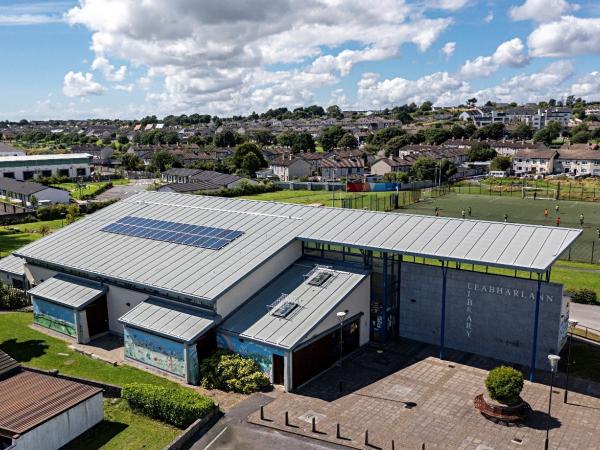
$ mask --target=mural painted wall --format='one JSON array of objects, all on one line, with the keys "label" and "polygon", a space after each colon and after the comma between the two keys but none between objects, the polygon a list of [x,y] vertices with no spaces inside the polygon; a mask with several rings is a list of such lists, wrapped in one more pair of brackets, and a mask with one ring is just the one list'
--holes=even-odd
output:
[{"label": "mural painted wall", "polygon": [[275,354],[284,356],[285,351],[276,348],[263,345],[244,339],[242,341],[237,337],[221,333],[217,333],[217,347],[227,349],[239,354],[250,358],[257,362],[263,373],[270,375],[272,366],[272,355]]},{"label": "mural painted wall", "polygon": [[196,344],[192,344],[188,349],[187,365],[187,369],[188,383],[197,385],[199,382],[199,363]]},{"label": "mural painted wall", "polygon": [[77,337],[77,332],[75,318],[75,310],[36,298],[33,298],[32,304],[33,308],[33,317],[34,323],[72,337]]},{"label": "mural painted wall", "polygon": [[129,327],[125,327],[124,332],[124,348],[125,356],[142,363],[159,369],[181,377],[185,377],[184,345],[180,343],[148,333]]}]

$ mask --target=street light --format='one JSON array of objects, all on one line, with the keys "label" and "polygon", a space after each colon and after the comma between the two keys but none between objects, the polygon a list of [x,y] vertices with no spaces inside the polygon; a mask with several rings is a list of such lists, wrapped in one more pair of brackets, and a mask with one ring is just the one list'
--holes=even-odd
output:
[{"label": "street light", "polygon": [[337,364],[341,367],[342,366],[343,346],[343,323],[347,313],[346,311],[340,311],[336,313],[336,316],[339,322],[340,326],[340,351],[339,364]]},{"label": "street light", "polygon": [[560,359],[560,356],[551,354],[547,356],[551,367],[551,377],[550,390],[548,411],[547,416],[546,431],[546,435],[544,447],[545,450],[548,450],[549,446],[549,433],[551,417],[552,392],[553,389],[554,377],[558,367],[558,363]]},{"label": "street light", "polygon": [[573,333],[578,323],[579,322],[573,319],[569,319],[568,322],[568,355],[566,371],[566,379],[564,395],[564,403],[567,403],[568,394],[569,372],[570,367],[571,363],[571,345],[573,337]]}]

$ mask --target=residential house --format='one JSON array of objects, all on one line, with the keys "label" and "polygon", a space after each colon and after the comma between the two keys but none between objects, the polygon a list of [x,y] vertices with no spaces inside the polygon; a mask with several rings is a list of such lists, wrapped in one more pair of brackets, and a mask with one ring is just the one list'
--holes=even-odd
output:
[{"label": "residential house", "polygon": [[101,165],[109,163],[114,153],[114,148],[107,146],[98,146],[91,144],[81,145],[74,146],[70,149],[71,153],[76,154],[88,154],[92,156],[92,160],[93,164]]},{"label": "residential house", "polygon": [[371,165],[371,174],[376,175],[383,176],[391,172],[403,172],[408,173],[411,167],[411,163],[407,160],[401,157],[392,156],[390,157],[380,158]]},{"label": "residential house", "polygon": [[560,149],[558,155],[555,165],[555,169],[557,173],[562,173],[574,176],[585,175],[600,176],[600,150],[594,149],[586,144],[580,146],[572,145],[571,148]]},{"label": "residential house", "polygon": [[513,170],[517,175],[530,174],[543,174],[541,175],[553,174],[555,162],[558,154],[556,150],[546,149],[548,150],[528,150],[518,151],[513,157]]},{"label": "residential house", "polygon": [[312,165],[305,160],[297,157],[291,154],[272,160],[269,164],[269,168],[272,172],[273,176],[277,177],[282,181],[289,181],[295,179],[312,175]]},{"label": "residential house", "polygon": [[335,157],[333,158],[326,158],[321,161],[321,179],[327,181],[334,181],[342,178],[351,179],[362,179],[365,174],[365,163],[361,157],[355,157],[343,158]]}]

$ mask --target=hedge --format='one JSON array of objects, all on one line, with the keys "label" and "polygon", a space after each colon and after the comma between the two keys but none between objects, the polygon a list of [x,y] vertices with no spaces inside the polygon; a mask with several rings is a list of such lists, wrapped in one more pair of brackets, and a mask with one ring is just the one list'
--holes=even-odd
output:
[{"label": "hedge", "polygon": [[202,191],[196,192],[199,194],[208,196],[231,197],[248,196],[279,191],[281,188],[271,183],[259,184],[253,184],[243,181],[242,181],[238,187],[228,189],[226,188],[221,188],[217,190],[209,191]]},{"label": "hedge", "polygon": [[254,360],[230,352],[226,350],[218,350],[211,356],[201,361],[200,365],[201,381],[201,385],[208,389],[218,389],[226,391],[247,394],[264,390],[270,385],[269,379],[265,374],[261,372],[260,368]]},{"label": "hedge", "polygon": [[122,397],[127,400],[131,408],[135,411],[183,429],[187,427],[195,421],[207,415],[214,407],[214,401],[191,390],[181,388],[173,389],[142,383],[125,384],[122,389]]},{"label": "hedge", "polygon": [[581,288],[574,291],[572,295],[571,300],[576,303],[589,304],[598,304],[597,293],[593,290],[585,288]]}]

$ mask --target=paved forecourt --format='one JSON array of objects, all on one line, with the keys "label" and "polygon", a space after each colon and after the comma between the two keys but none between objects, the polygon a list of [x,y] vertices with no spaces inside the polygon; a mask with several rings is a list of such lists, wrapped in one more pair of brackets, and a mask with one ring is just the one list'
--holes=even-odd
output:
[{"label": "paved forecourt", "polygon": [[[252,423],[359,449],[378,447],[391,450],[393,439],[396,449],[421,449],[424,443],[426,448],[479,449],[543,449],[549,388],[545,385],[526,381],[522,396],[531,405],[533,412],[523,425],[509,427],[486,420],[473,407],[473,398],[484,391],[484,380],[488,371],[474,367],[477,363],[490,364],[483,359],[475,357],[465,358],[471,366],[430,357],[411,359],[419,354],[424,357],[432,348],[416,343],[410,343],[392,348],[388,346],[382,354],[371,347],[360,351],[351,361],[345,361],[342,368],[335,368],[304,387],[296,394],[285,394],[263,408],[266,420],[261,420],[259,410],[248,417]],[[572,449],[600,449],[600,399],[575,392],[570,393],[568,405],[562,402],[563,389],[555,388],[550,436],[551,448]],[[585,390],[600,395],[598,386],[585,383],[579,384],[572,379],[571,384],[581,392]],[[369,446],[365,445],[365,430],[369,430]],[[341,439],[336,437],[336,426],[340,423]],[[316,419],[316,432],[311,431],[313,415]],[[288,411],[290,425],[286,427],[284,415]],[[382,371],[392,373],[377,380]],[[342,393],[338,391],[342,382]]]}]

